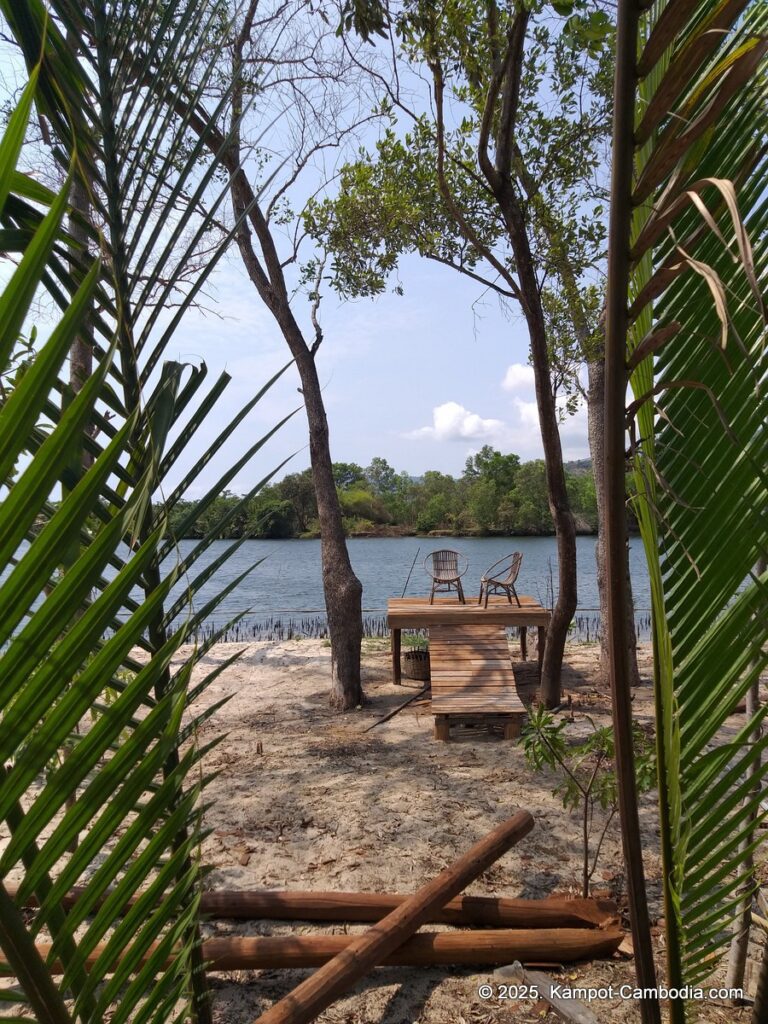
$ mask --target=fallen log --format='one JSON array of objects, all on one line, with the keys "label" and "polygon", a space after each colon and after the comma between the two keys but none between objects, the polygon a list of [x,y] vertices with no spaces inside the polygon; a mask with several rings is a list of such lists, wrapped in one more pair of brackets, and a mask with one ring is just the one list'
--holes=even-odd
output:
[{"label": "fallen log", "polygon": [[[238,891],[224,890],[202,892],[199,910],[203,916],[215,919],[327,921],[332,922],[375,922],[401,905],[409,896],[401,894],[287,890]],[[553,897],[538,899],[514,899],[498,897],[458,896],[430,914],[427,923],[442,923],[464,926],[472,925],[514,928],[609,927],[618,923],[618,911],[615,903],[608,899]],[[66,908],[71,908],[86,890],[79,886],[67,893],[61,903]],[[33,897],[23,901],[26,908],[34,908],[38,903]],[[9,887],[10,893],[15,900],[16,889]]]},{"label": "fallen log", "polygon": [[[413,936],[378,961],[381,965],[398,966],[470,965],[483,966],[506,964],[511,960],[542,963],[570,963],[575,961],[611,957],[625,935],[621,930],[577,929],[522,929],[469,932],[421,933]],[[205,940],[202,944],[202,957],[208,971],[319,967],[346,953],[360,937],[346,935],[293,935],[269,937],[225,937]],[[91,968],[106,947],[98,946],[87,956],[86,967]],[[38,951],[45,960],[50,951],[50,944],[38,944]],[[62,966],[57,961],[52,968],[54,973],[62,974]],[[0,965],[7,966],[6,958],[0,953]],[[143,958],[142,963],[151,955],[154,945]]]},{"label": "fallen log", "polygon": [[438,876],[363,934],[352,939],[347,946],[289,994],[260,1016],[257,1024],[308,1024],[359,979],[390,956],[425,923],[431,914],[459,893],[530,831],[534,825],[534,818],[527,811],[519,811],[516,815],[496,828]]}]

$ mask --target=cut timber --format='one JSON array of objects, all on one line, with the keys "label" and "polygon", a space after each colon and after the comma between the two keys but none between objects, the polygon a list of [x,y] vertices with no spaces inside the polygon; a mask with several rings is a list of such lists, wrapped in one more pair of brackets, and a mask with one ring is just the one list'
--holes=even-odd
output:
[{"label": "cut timber", "polygon": [[[533,962],[568,963],[581,960],[611,957],[625,935],[621,930],[602,931],[591,929],[538,929],[534,930],[500,930],[465,933],[421,933],[410,938],[396,950],[378,961],[382,965],[405,966],[452,965],[485,965],[500,964],[512,959]],[[231,938],[205,941],[203,947],[206,961],[210,962],[209,970],[228,970],[264,967],[317,967],[350,948],[355,939],[350,936],[300,936],[269,938]],[[301,1017],[296,1021],[313,1019]]]},{"label": "cut timber", "polygon": [[450,739],[450,719],[446,716],[504,714],[514,717],[515,721],[505,723],[505,738],[511,739],[519,735],[525,709],[517,691],[504,626],[483,624],[473,625],[436,625],[429,628],[432,693],[432,712],[435,716],[435,738],[444,741]]},{"label": "cut timber", "polygon": [[[503,964],[511,959],[530,962],[567,963],[582,960],[611,957],[625,935],[621,930],[565,929],[505,930],[465,932],[422,933],[406,940],[396,949],[377,958],[372,966],[489,965]],[[205,940],[202,944],[202,957],[211,971],[254,969],[329,967],[337,959],[348,956],[360,939],[349,935],[294,935],[274,937],[229,937]],[[296,1024],[313,1020],[304,1009],[305,1001],[301,996],[294,1002],[297,993],[317,977],[319,971],[284,1000],[277,1004],[259,1019],[260,1024],[272,1019],[286,1020]],[[87,956],[86,967],[92,967],[104,951],[105,946],[97,946]],[[41,944],[36,947],[44,959],[50,952],[50,945]],[[296,1015],[274,1017],[275,1012],[288,1013],[288,1006],[294,1006]],[[54,973],[62,973],[61,963],[57,962],[51,967]],[[141,963],[158,947],[154,944],[142,958]],[[7,966],[6,958],[0,953],[0,965]]]},{"label": "cut timber", "polygon": [[375,966],[385,961],[428,920],[430,915],[459,893],[529,832],[533,828],[534,819],[527,811],[519,811],[515,816],[496,828],[439,875],[362,935],[351,940],[344,950],[317,970],[314,974],[257,1019],[260,1024],[309,1024],[328,1006]]},{"label": "cut timber", "polygon": [[[272,890],[254,891],[221,890],[202,892],[200,900],[201,915],[215,919],[324,921],[329,922],[376,922],[410,898],[404,894],[290,890],[278,891]],[[541,899],[515,899],[496,897],[461,895],[431,913],[425,923],[442,923],[460,926],[492,926],[504,928],[613,927],[619,923],[618,910],[614,901],[598,898],[574,898],[552,896]],[[87,889],[75,888],[62,899],[62,907],[71,908]],[[30,897],[23,905],[30,910],[37,906],[37,901]],[[16,890],[9,885],[9,894],[15,900]]]}]

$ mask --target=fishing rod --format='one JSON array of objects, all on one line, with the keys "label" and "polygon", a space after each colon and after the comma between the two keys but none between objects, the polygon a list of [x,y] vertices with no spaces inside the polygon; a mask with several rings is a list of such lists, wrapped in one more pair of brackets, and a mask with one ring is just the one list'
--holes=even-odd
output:
[{"label": "fishing rod", "polygon": [[419,546],[415,555],[404,586],[401,598],[404,598],[406,593],[407,587],[410,580],[413,569],[416,563],[416,561],[420,552],[420,546]]}]

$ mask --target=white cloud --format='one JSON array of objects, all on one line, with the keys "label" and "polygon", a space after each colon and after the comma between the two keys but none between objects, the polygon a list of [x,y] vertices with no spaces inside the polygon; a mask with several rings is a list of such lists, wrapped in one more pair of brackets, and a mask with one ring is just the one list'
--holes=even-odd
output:
[{"label": "white cloud", "polygon": [[513,363],[508,367],[504,378],[501,385],[504,390],[511,391],[530,390],[534,385],[534,373],[533,368],[529,365],[517,363]]},{"label": "white cloud", "polygon": [[500,419],[485,419],[471,412],[458,403],[449,401],[433,408],[433,425],[420,428],[405,435],[414,439],[428,439],[442,442],[459,440],[492,441],[497,440],[505,433],[505,425]]}]

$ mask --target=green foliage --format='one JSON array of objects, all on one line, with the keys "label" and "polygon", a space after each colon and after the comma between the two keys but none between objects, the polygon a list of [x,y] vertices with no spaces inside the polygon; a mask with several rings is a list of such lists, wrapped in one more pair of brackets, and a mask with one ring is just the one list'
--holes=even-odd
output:
[{"label": "green foliage", "polygon": [[[460,479],[435,471],[426,471],[419,480],[398,472],[382,458],[376,457],[364,471],[352,463],[335,463],[339,483],[339,497],[347,533],[374,532],[380,527],[396,527],[421,532],[453,530],[477,534],[551,534],[553,529],[547,496],[544,463],[540,460],[521,463],[518,455],[501,453],[486,445],[468,461]],[[204,511],[198,513],[195,501],[178,500],[170,510],[169,529],[175,537],[254,538],[258,539],[283,538],[317,534],[317,510],[310,469],[262,487],[254,497],[236,495],[226,490],[214,497]],[[589,468],[566,474],[568,489],[579,528],[587,533],[596,531],[597,516],[594,481]]]},{"label": "green foliage", "polygon": [[[531,767],[538,772],[546,768],[556,773],[559,778],[551,793],[561,799],[564,809],[580,813],[582,829],[582,896],[588,896],[590,882],[596,869],[604,838],[618,808],[618,794],[615,767],[615,751],[612,727],[598,727],[589,716],[584,715],[577,721],[587,723],[591,730],[584,739],[576,740],[567,735],[573,721],[562,717],[558,719],[541,704],[530,712],[523,734],[524,755]],[[655,783],[655,758],[653,740],[635,722],[634,739],[638,793],[650,790]],[[594,820],[596,809],[603,811],[604,821],[601,828]],[[590,848],[596,834],[597,844],[593,855]]]},{"label": "green foliage", "polygon": [[[341,296],[377,296],[386,288],[404,253],[416,253],[478,280],[507,299],[515,298],[515,261],[507,225],[484,171],[488,148],[498,147],[503,87],[497,76],[521,10],[517,5],[466,2],[437,6],[427,0],[410,0],[399,8],[393,23],[403,65],[445,91],[447,123],[441,125],[434,111],[405,113],[385,105],[381,112],[392,120],[372,150],[362,150],[356,161],[342,168],[338,196],[311,202],[305,210],[305,228],[329,252],[328,278]],[[510,72],[519,83],[510,174],[525,206],[536,271],[542,293],[554,383],[573,406],[582,397],[577,367],[600,352],[599,314],[604,296],[594,277],[604,258],[606,235],[604,159],[609,130],[613,25],[602,4],[580,0],[526,5],[527,27],[520,68]],[[444,155],[444,181],[439,176],[441,145]]]},{"label": "green foliage", "polygon": [[365,481],[365,474],[362,468],[355,463],[333,463],[333,477],[337,487],[343,490]]},{"label": "green foliage", "polygon": [[[3,766],[0,820],[9,839],[0,856],[0,946],[19,987],[0,987],[0,1001],[11,1011],[27,1002],[37,1020],[62,1024],[208,1020],[198,936],[201,756],[196,730],[218,705],[198,713],[194,702],[223,665],[190,685],[193,670],[208,647],[180,650],[241,576],[198,610],[192,604],[202,584],[225,563],[235,544],[196,577],[191,568],[228,522],[210,513],[230,482],[275,431],[258,440],[193,506],[186,492],[266,389],[235,414],[209,448],[198,452],[177,488],[166,479],[230,380],[225,374],[204,394],[207,369],[162,360],[175,328],[225,247],[211,244],[206,265],[194,272],[194,246],[215,228],[201,201],[216,172],[184,149],[185,129],[175,118],[172,97],[197,88],[192,75],[202,51],[214,46],[217,5],[183,3],[121,7],[1,0],[3,14],[30,67],[31,81],[0,145],[0,211],[5,249],[19,260],[0,298],[0,477],[8,487],[0,511],[0,756]],[[57,195],[14,170],[33,100],[65,167],[66,181]],[[44,288],[62,312],[46,343],[22,348],[33,298]],[[76,395],[64,376],[65,358],[77,338],[93,346],[94,371]],[[172,513],[182,536],[201,518],[206,533],[182,558],[166,528]],[[88,193],[91,209],[68,209],[73,180]],[[89,243],[75,243],[61,228],[65,218],[82,223]],[[86,889],[76,908],[65,914],[60,899],[75,884]],[[34,943],[44,936],[53,944],[46,962]],[[187,585],[174,603],[167,595],[180,579]],[[9,876],[20,881],[16,897],[7,891]],[[39,908],[31,915],[23,909],[32,898]],[[24,373],[14,372],[22,350]],[[173,553],[173,570],[160,572]]]}]

